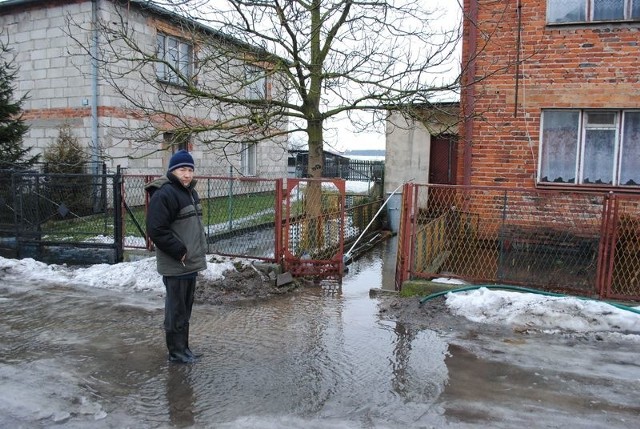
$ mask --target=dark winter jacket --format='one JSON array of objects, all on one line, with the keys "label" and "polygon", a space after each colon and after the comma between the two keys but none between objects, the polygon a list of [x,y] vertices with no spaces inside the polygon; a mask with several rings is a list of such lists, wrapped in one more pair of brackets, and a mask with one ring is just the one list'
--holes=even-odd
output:
[{"label": "dark winter jacket", "polygon": [[[202,222],[202,211],[198,194],[195,190],[196,180],[193,180],[188,188],[184,187],[174,175],[170,173],[144,186],[145,190],[151,195],[147,213],[147,231],[156,248],[157,260],[157,271],[164,276],[180,276],[195,273],[207,268],[206,257],[207,245]],[[184,266],[180,259],[186,254]]]}]

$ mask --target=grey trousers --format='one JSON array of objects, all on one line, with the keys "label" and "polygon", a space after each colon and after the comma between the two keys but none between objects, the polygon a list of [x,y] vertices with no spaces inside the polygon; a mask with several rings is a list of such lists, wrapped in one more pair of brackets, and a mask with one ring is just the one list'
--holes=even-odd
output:
[{"label": "grey trousers", "polygon": [[188,329],[193,305],[196,282],[196,278],[185,278],[169,277],[163,276],[163,282],[166,288],[165,303],[165,307],[164,328],[167,333],[188,333]]}]

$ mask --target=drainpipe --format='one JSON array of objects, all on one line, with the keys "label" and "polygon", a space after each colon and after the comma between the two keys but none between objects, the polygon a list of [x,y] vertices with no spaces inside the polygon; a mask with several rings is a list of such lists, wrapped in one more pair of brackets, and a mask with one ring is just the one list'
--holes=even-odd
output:
[{"label": "drainpipe", "polygon": [[467,54],[467,65],[466,70],[464,106],[464,130],[465,137],[463,159],[464,159],[463,180],[463,185],[470,185],[472,166],[472,140],[473,122],[475,89],[475,84],[477,45],[478,29],[477,31],[478,20],[478,0],[469,0],[469,9],[467,17],[467,25],[468,29],[467,36],[468,45]]},{"label": "drainpipe", "polygon": [[98,44],[99,40],[98,23],[98,0],[92,0],[92,31],[91,54],[91,89],[92,93],[91,98],[91,160],[93,168],[92,174],[96,175],[100,174],[99,161],[99,147],[100,149],[98,130]]}]

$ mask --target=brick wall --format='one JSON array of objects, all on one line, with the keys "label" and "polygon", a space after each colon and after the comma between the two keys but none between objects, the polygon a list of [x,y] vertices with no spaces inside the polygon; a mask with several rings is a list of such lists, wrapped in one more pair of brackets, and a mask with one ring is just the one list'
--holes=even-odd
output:
[{"label": "brick wall", "polygon": [[[463,183],[464,167],[470,160],[462,155],[466,145],[471,148],[469,184],[482,185],[504,185],[518,187],[534,187],[537,170],[541,110],[547,108],[640,108],[640,22],[596,23],[555,25],[546,25],[546,0],[464,0],[466,16],[473,10],[473,3],[477,2],[477,59],[475,65],[475,83],[470,93],[468,88],[463,91],[463,111],[470,123],[462,125],[459,164],[459,183]],[[463,69],[467,64],[474,31],[468,19],[465,23],[465,40],[463,46]],[[518,35],[518,3],[521,9],[519,68],[516,67]],[[471,94],[475,106],[471,112],[464,100]],[[472,81],[468,75],[465,80]]]}]

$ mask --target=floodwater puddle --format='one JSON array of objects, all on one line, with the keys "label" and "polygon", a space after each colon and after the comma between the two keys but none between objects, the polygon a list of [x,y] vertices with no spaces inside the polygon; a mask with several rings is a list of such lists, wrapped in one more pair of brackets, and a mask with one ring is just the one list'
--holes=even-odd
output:
[{"label": "floodwater puddle", "polygon": [[[391,239],[353,263],[339,288],[308,287],[289,295],[257,303],[224,306],[196,305],[192,319],[190,346],[204,355],[196,364],[184,366],[167,363],[162,327],[163,307],[162,296],[133,297],[102,290],[11,285],[0,287],[1,336],[0,347],[0,427],[121,428],[340,428],[509,427],[526,422],[551,422],[548,412],[570,427],[606,427],[626,427],[624,419],[639,410],[624,398],[616,398],[606,405],[609,415],[599,414],[597,408],[583,418],[580,400],[570,401],[571,396],[601,399],[583,386],[592,380],[571,377],[547,363],[517,354],[511,364],[494,356],[508,354],[501,347],[540,347],[528,342],[496,340],[498,347],[482,334],[476,339],[442,335],[427,329],[420,330],[378,317],[377,299],[369,297],[371,288],[392,289],[396,245]],[[616,386],[605,387],[612,395]],[[604,379],[595,385],[606,386]]]}]

